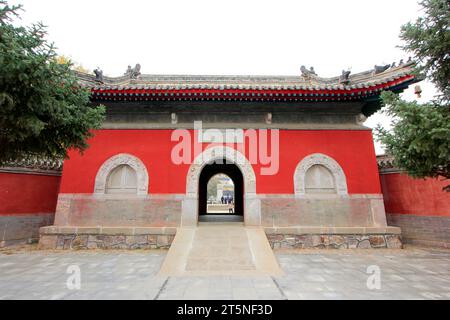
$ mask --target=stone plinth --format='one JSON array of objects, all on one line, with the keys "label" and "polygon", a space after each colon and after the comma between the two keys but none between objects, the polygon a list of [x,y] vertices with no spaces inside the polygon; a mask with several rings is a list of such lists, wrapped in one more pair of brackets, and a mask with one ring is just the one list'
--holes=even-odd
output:
[{"label": "stone plinth", "polygon": [[50,227],[45,227],[40,229],[40,234],[39,249],[71,250],[106,249],[168,249],[174,239],[177,229],[173,228],[119,228],[95,227],[91,228],[87,227],[59,227],[54,226]]},{"label": "stone plinth", "polygon": [[387,227],[377,228],[373,227],[367,228],[363,227],[335,228],[311,227],[291,227],[287,228],[264,228],[270,244],[273,249],[380,249],[384,248],[391,249],[402,249],[401,229],[394,227]]}]

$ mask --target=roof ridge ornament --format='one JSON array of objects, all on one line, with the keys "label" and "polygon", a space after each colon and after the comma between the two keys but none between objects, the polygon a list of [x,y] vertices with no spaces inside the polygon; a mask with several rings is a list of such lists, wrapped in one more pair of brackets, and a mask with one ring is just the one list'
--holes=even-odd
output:
[{"label": "roof ridge ornament", "polygon": [[137,79],[141,74],[140,69],[141,71],[141,66],[138,62],[134,68],[132,68],[129,64],[124,76],[130,77],[128,78],[132,79]]},{"label": "roof ridge ornament", "polygon": [[342,70],[342,73],[339,79],[339,84],[347,85],[350,84],[350,80],[349,77],[351,73],[351,71],[349,70]]},{"label": "roof ridge ornament", "polygon": [[98,68],[93,71],[95,75],[95,81],[102,83],[103,83],[103,71],[98,67],[96,67]]},{"label": "roof ridge ornament", "polygon": [[302,74],[302,77],[310,79],[312,75],[317,77],[317,73],[315,72],[314,67],[310,67],[309,71],[303,64],[300,69]]},{"label": "roof ridge ornament", "polygon": [[382,73],[389,69],[392,66],[389,64],[387,65],[380,66],[376,65],[374,67],[374,73],[375,75],[378,74]]}]

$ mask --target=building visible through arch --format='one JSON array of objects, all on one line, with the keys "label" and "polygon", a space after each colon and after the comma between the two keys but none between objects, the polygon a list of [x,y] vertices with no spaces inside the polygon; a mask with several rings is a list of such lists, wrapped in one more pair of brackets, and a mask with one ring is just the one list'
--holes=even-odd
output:
[{"label": "building visible through arch", "polygon": [[[91,104],[106,106],[106,120],[89,142],[90,147],[82,154],[71,151],[64,165],[54,227],[42,229],[42,243],[49,247],[57,247],[67,239],[73,239],[82,234],[85,246],[169,247],[178,228],[196,228],[206,206],[206,184],[213,174],[224,173],[233,179],[236,190],[236,213],[243,215],[245,226],[263,228],[272,246],[276,247],[397,247],[401,246],[399,229],[387,226],[371,130],[363,125],[365,119],[381,108],[379,96],[384,91],[400,92],[417,81],[412,63],[390,68],[378,68],[355,74],[324,78],[304,68],[297,76],[213,76],[127,75],[115,78],[96,79],[94,75],[78,74],[79,82],[91,90]],[[110,242],[98,244],[103,237],[106,233]],[[213,163],[226,160],[226,165]]]},{"label": "building visible through arch", "polygon": [[[207,187],[208,183],[212,177],[218,174],[224,174],[231,178],[234,184],[234,211],[232,215],[244,217],[245,212],[244,209],[244,185],[243,176],[239,168],[234,164],[229,163],[224,159],[219,159],[219,161],[215,161],[205,166],[200,174],[199,187],[199,198],[198,202],[199,208],[198,207],[199,216],[203,216],[207,215]],[[220,221],[220,217],[218,217],[217,221]]]}]

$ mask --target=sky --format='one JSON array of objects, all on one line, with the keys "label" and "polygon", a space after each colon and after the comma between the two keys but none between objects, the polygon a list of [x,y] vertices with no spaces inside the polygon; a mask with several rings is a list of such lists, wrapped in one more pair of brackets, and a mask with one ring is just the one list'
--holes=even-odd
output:
[{"label": "sky", "polygon": [[[298,0],[294,1],[284,0],[267,1],[263,0],[229,0],[225,1],[203,0],[180,1],[174,0],[126,0],[9,0],[10,4],[24,4],[21,23],[26,24],[41,21],[48,27],[49,40],[55,42],[59,54],[68,56],[74,61],[91,70],[100,67],[105,75],[118,76],[124,73],[128,65],[142,64],[141,72],[147,74],[257,75],[300,75],[300,66],[314,67],[319,76],[328,77],[340,75],[343,69],[351,69],[354,74],[371,69],[375,64],[382,65],[409,58],[398,46],[402,44],[399,38],[401,25],[416,18],[421,14],[416,0]],[[389,119],[379,113],[368,119],[365,126],[374,127],[378,123],[389,128]],[[435,89],[428,83],[422,83],[423,94],[420,102],[428,101],[435,93]],[[402,95],[408,100],[416,99],[412,87]],[[383,154],[383,148],[377,142],[376,147],[377,154]]]}]

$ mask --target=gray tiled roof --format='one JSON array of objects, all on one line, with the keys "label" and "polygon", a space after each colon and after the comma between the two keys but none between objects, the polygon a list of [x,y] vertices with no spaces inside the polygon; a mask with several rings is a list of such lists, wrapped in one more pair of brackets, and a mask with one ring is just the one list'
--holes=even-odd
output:
[{"label": "gray tiled roof", "polygon": [[377,162],[379,169],[390,169],[395,168],[394,162],[394,158],[392,156],[388,155],[384,154],[386,155],[378,155],[377,158]]},{"label": "gray tiled roof", "polygon": [[51,159],[41,156],[26,156],[21,158],[9,161],[3,164],[0,168],[4,168],[8,167],[13,168],[24,168],[40,170],[57,171],[62,171],[63,161],[62,159]]},{"label": "gray tiled roof", "polygon": [[350,75],[348,84],[340,84],[340,77],[324,78],[313,75],[304,76],[299,74],[299,76],[242,76],[238,75],[234,76],[184,75],[140,75],[136,80],[128,76],[114,77],[104,77],[102,83],[96,81],[94,75],[81,73],[77,73],[80,83],[89,87],[95,90],[104,89],[118,90],[125,89],[175,90],[204,89],[227,90],[231,89],[244,90],[346,90],[367,88],[387,83],[412,74],[414,63],[407,63],[397,67],[393,67],[383,72],[376,74],[373,69],[368,71]]}]

